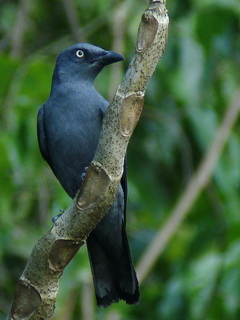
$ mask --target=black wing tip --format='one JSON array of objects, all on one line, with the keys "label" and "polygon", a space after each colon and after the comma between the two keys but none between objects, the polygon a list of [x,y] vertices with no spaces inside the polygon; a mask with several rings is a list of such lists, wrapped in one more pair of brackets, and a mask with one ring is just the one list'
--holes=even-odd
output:
[{"label": "black wing tip", "polygon": [[96,296],[97,303],[98,307],[100,307],[105,308],[109,306],[113,303],[117,303],[121,300],[125,301],[127,303],[125,304],[135,305],[139,303],[140,297],[139,289],[137,288],[135,292],[133,293],[129,293],[121,291],[122,292],[118,292],[118,295],[117,295],[110,293],[109,293],[103,297]]},{"label": "black wing tip", "polygon": [[103,308],[105,308],[109,306],[113,303],[117,303],[119,302],[119,298],[114,298],[107,296],[103,297],[96,297],[97,301],[97,306]]},{"label": "black wing tip", "polygon": [[137,291],[133,294],[128,294],[130,293],[123,292],[120,298],[120,299],[124,300],[127,304],[134,305],[138,304],[140,299],[140,295],[139,290],[135,290]]}]

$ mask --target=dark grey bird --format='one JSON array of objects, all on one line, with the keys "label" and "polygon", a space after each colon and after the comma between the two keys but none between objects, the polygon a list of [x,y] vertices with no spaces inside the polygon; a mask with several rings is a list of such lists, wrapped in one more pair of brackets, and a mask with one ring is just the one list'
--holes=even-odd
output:
[{"label": "dark grey bird", "polygon": [[[73,198],[82,185],[82,176],[92,160],[96,150],[101,130],[104,113],[109,104],[96,90],[94,86],[94,79],[105,66],[125,59],[120,54],[110,51],[106,51],[98,47],[84,43],[78,43],[67,48],[60,53],[57,59],[52,79],[51,93],[47,101],[39,109],[37,122],[38,138],[41,154],[51,167],[55,175],[69,196]],[[93,277],[97,302],[99,306],[105,307],[122,299],[129,304],[136,304],[139,300],[139,291],[137,277],[132,262],[125,228],[126,217],[127,184],[125,171],[123,175],[116,199],[109,211],[87,238],[87,246]]]}]

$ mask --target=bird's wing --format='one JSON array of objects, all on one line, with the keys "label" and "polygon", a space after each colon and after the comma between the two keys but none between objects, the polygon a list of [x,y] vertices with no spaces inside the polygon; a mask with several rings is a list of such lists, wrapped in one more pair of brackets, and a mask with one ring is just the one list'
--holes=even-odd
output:
[{"label": "bird's wing", "polygon": [[40,151],[43,157],[48,163],[50,162],[49,155],[47,147],[47,142],[45,130],[44,125],[44,105],[42,105],[39,110],[38,112],[37,119],[37,132],[38,140]]}]

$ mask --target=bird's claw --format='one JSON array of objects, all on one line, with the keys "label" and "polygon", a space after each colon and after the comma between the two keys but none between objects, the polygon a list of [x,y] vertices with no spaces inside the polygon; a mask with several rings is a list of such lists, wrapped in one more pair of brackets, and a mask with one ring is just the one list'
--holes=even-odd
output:
[{"label": "bird's claw", "polygon": [[85,166],[84,171],[81,175],[81,181],[83,182],[85,178],[88,168],[89,167],[86,167]]},{"label": "bird's claw", "polygon": [[63,208],[62,210],[61,208],[60,211],[61,213],[53,217],[52,220],[53,224],[56,225],[57,220],[61,217],[64,212]]}]

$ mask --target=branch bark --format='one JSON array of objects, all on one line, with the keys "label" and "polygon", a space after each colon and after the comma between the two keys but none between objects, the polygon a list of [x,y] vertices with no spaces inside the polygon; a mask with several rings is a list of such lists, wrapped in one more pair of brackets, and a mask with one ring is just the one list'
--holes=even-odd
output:
[{"label": "branch bark", "polygon": [[45,319],[49,319],[54,311],[56,298],[59,288],[59,279],[64,269],[84,243],[87,237],[111,206],[115,198],[123,170],[123,166],[127,145],[140,116],[143,104],[145,90],[159,60],[162,56],[166,45],[168,22],[167,12],[165,6],[166,0],[152,0],[142,17],[139,28],[135,53],[125,76],[117,91],[115,96],[104,117],[102,132],[94,159],[90,165],[83,183],[82,187],[69,207],[42,239],[37,242],[30,256],[27,264],[17,285],[11,310],[8,319]]}]

